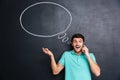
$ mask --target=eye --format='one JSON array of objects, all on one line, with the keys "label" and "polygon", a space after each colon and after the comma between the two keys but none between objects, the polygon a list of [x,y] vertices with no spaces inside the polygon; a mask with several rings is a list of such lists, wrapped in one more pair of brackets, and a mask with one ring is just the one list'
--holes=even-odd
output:
[{"label": "eye", "polygon": [[78,41],[73,41],[73,43],[76,43]]},{"label": "eye", "polygon": [[81,43],[83,41],[78,41]]}]

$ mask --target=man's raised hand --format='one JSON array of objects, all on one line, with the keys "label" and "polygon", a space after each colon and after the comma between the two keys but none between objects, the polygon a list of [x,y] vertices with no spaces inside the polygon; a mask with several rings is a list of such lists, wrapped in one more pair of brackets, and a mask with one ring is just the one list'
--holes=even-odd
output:
[{"label": "man's raised hand", "polygon": [[53,53],[47,48],[42,48],[43,52],[49,56],[51,56],[49,57],[53,56]]}]

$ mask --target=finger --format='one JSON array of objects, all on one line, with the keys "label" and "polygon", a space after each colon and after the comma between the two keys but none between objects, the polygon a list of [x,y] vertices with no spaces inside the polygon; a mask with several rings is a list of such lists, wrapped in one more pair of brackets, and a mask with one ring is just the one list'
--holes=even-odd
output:
[{"label": "finger", "polygon": [[86,47],[86,45],[83,46]]},{"label": "finger", "polygon": [[44,51],[44,48],[41,49]]},{"label": "finger", "polygon": [[48,48],[45,48],[45,50],[48,50]]},{"label": "finger", "polygon": [[46,53],[48,51],[44,48],[42,48],[43,52]]},{"label": "finger", "polygon": [[42,48],[43,51],[45,51],[45,48]]},{"label": "finger", "polygon": [[43,48],[45,50],[49,50],[47,48]]},{"label": "finger", "polygon": [[84,48],[87,48],[86,44],[85,46],[84,44]]},{"label": "finger", "polygon": [[44,47],[41,49],[44,50]]}]

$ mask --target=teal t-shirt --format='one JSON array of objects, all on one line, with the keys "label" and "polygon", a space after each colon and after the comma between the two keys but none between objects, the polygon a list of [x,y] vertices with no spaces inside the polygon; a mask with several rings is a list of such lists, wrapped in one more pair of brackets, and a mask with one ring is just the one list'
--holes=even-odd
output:
[{"label": "teal t-shirt", "polygon": [[[65,80],[91,80],[91,76],[90,67],[87,59],[84,53],[83,53],[79,55],[77,55],[73,49],[72,51],[68,51],[64,52],[60,60],[59,59],[59,63],[65,67]],[[95,63],[96,61],[95,57],[93,53],[90,53],[90,57],[92,58]]]}]

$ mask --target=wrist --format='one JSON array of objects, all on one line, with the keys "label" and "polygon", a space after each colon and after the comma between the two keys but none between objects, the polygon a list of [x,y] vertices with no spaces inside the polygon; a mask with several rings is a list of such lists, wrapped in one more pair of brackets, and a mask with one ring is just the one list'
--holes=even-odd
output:
[{"label": "wrist", "polygon": [[85,53],[85,54],[88,59],[90,56],[88,52]]},{"label": "wrist", "polygon": [[53,58],[54,56],[55,55],[50,55],[50,58]]},{"label": "wrist", "polygon": [[91,58],[89,54],[85,56],[87,57],[87,59]]}]

